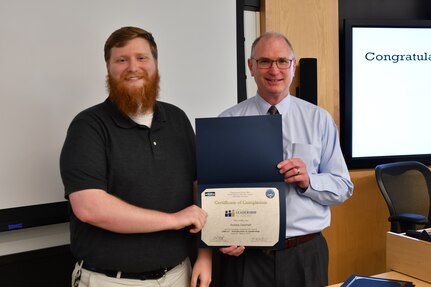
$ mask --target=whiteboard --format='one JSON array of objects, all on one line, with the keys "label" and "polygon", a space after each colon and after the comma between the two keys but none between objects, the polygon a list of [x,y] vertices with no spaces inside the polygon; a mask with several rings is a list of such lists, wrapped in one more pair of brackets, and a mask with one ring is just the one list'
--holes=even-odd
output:
[{"label": "whiteboard", "polygon": [[0,2],[0,95],[2,102],[0,106],[1,155],[0,168],[0,210],[10,208],[64,201],[64,193],[59,171],[59,157],[68,126],[75,115],[86,108],[104,101],[107,96],[105,85],[106,70],[103,55],[103,47],[106,39],[113,31],[123,26],[139,26],[153,33],[159,49],[160,100],[175,104],[184,110],[193,124],[195,118],[216,116],[223,110],[235,104],[237,97],[236,23],[236,0],[184,0],[180,1],[164,0],[131,0],[125,1],[103,0],[41,0],[37,1],[11,0]]}]

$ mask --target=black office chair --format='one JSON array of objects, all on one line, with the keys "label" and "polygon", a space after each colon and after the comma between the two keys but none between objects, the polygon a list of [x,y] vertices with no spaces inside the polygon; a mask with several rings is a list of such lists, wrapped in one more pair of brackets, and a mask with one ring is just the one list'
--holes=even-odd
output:
[{"label": "black office chair", "polygon": [[403,233],[409,230],[413,230],[431,227],[431,207],[431,172],[428,167],[419,162],[413,161],[407,161],[405,162],[398,162],[378,165],[375,169],[376,179],[381,192],[387,204],[390,215],[388,219],[391,223],[391,232]]}]

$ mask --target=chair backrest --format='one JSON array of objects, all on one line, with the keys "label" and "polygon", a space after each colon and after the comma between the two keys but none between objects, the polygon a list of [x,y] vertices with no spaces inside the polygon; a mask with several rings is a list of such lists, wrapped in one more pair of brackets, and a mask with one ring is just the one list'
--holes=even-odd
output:
[{"label": "chair backrest", "polygon": [[[384,164],[376,166],[375,173],[377,182],[381,192],[387,204],[391,218],[406,213],[423,215],[429,219],[431,218],[431,172],[428,167],[419,162],[413,161],[408,161],[404,162],[399,162]],[[392,222],[390,231],[399,232],[399,224],[396,222]]]}]

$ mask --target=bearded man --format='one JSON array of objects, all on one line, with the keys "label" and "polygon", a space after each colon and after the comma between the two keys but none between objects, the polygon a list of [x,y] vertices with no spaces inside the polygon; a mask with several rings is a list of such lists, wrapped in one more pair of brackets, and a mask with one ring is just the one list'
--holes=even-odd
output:
[{"label": "bearded man", "polygon": [[78,114],[70,125],[60,158],[60,170],[65,189],[65,196],[70,205],[71,251],[77,262],[72,275],[72,286],[181,286],[209,286],[211,279],[211,250],[200,249],[192,270],[190,258],[194,253],[194,234],[201,230],[206,221],[207,213],[192,203],[196,186],[195,146],[193,129],[185,113],[177,107],[157,100],[159,83],[157,46],[151,33],[137,27],[123,27],[113,32],[105,42],[104,53],[107,70],[107,85],[109,96],[105,101]]}]

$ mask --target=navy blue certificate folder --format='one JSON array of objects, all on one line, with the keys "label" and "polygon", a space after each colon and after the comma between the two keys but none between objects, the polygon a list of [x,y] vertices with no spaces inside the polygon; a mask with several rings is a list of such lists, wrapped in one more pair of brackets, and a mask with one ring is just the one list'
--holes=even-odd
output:
[{"label": "navy blue certificate folder", "polygon": [[351,275],[346,282],[345,282],[340,286],[343,287],[412,287],[415,285],[411,282],[398,280],[389,279],[386,279],[374,277],[355,275]]},{"label": "navy blue certificate folder", "polygon": [[281,115],[267,115],[262,116],[223,117],[213,118],[196,118],[196,134],[197,168],[198,188],[199,194],[209,188],[221,188],[236,187],[240,188],[251,187],[264,187],[269,186],[276,187],[280,192],[280,209],[281,213],[279,242],[271,248],[281,248],[285,238],[285,206],[284,194],[285,183],[276,165],[283,160],[282,126]]}]

